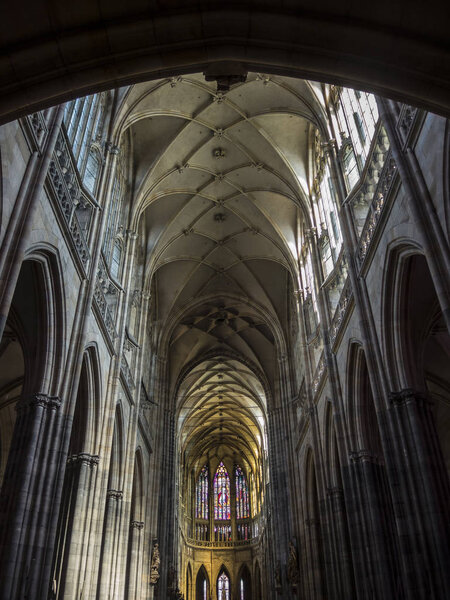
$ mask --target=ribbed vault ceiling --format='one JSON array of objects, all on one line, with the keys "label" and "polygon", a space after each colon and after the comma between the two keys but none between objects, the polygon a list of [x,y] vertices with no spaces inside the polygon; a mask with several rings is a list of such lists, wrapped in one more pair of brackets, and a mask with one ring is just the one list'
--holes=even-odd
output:
[{"label": "ribbed vault ceiling", "polygon": [[255,473],[265,445],[265,395],[258,377],[246,366],[233,359],[209,359],[201,363],[191,370],[184,380],[178,393],[182,404],[179,414],[179,435],[181,451],[186,456],[189,470],[195,467],[200,468],[207,462],[214,464],[227,457],[236,462],[246,461],[245,466]]},{"label": "ribbed vault ceiling", "polygon": [[159,352],[167,355],[170,393],[174,393],[182,372],[184,379],[178,390],[183,448],[197,458],[228,451],[243,454],[253,464],[262,439],[261,423],[262,407],[254,372],[234,360],[221,361],[222,376],[218,373],[214,361],[204,361],[186,375],[186,366],[207,355],[240,357],[260,373],[273,393],[278,371],[278,357],[285,352],[289,291],[296,287],[300,228],[308,222],[309,190],[312,178],[311,148],[315,132],[324,123],[316,85],[301,80],[253,74],[225,94],[216,92],[216,83],[209,83],[199,74],[136,85],[129,90],[122,104],[119,120],[130,141],[134,176],[134,221],[143,220],[147,242],[147,277],[151,285]]}]

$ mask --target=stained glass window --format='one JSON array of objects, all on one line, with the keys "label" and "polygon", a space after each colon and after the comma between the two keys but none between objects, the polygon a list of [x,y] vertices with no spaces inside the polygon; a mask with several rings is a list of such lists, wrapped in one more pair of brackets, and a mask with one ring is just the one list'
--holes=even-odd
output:
[{"label": "stained glass window", "polygon": [[219,525],[221,526],[216,525],[214,528],[215,540],[220,542],[225,541],[231,541],[231,525]]},{"label": "stained glass window", "polygon": [[214,518],[217,520],[227,520],[231,518],[230,501],[230,479],[227,471],[222,461],[216,471],[214,478]]},{"label": "stained glass window", "polygon": [[196,486],[196,518],[203,519],[208,519],[208,468],[206,464],[202,469],[198,478]]},{"label": "stained glass window", "polygon": [[222,572],[218,579],[218,600],[230,600],[230,582],[228,577],[226,573]]},{"label": "stained glass window", "polygon": [[240,467],[236,465],[235,470],[236,496],[236,513],[237,519],[247,518],[250,516],[249,505],[249,498],[248,487],[245,475]]},{"label": "stained glass window", "polygon": [[247,522],[243,524],[238,524],[237,527],[237,534],[238,540],[246,540],[250,539],[251,535],[251,531],[250,526]]}]

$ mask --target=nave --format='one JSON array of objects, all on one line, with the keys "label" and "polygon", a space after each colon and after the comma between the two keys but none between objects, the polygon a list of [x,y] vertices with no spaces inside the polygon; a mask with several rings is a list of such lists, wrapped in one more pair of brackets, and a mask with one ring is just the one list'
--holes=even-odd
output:
[{"label": "nave", "polygon": [[341,86],[253,71],[224,79],[175,71],[169,76],[77,98],[3,125],[0,129],[1,183],[0,242],[0,598],[127,600],[294,600],[444,599],[450,597],[449,540],[450,390],[449,127],[446,119],[410,105]]}]

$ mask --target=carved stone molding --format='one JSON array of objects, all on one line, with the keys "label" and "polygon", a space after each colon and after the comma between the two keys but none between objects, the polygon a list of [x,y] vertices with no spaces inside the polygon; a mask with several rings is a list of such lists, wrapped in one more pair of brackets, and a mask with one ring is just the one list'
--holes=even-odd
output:
[{"label": "carved stone molding", "polygon": [[50,396],[44,393],[36,393],[30,397],[26,397],[19,401],[16,406],[16,411],[19,412],[32,408],[41,407],[45,409],[50,409],[55,410],[59,408],[61,404],[60,398],[55,396]]},{"label": "carved stone molding", "polygon": [[127,360],[124,354],[122,354],[121,359],[120,365],[121,373],[128,388],[130,392],[135,388],[135,384],[129,365]]},{"label": "carved stone molding", "polygon": [[392,189],[397,173],[397,166],[393,157],[388,152],[383,168],[382,172],[377,185],[366,221],[360,238],[358,252],[358,258],[361,263],[365,260],[371,244],[385,204]]},{"label": "carved stone molding", "polygon": [[328,487],[326,491],[327,495],[332,498],[341,499],[343,496],[343,489],[337,486],[333,487]]},{"label": "carved stone molding", "polygon": [[69,456],[67,460],[67,464],[70,465],[85,464],[91,467],[97,466],[99,462],[99,455],[94,455],[87,453],[80,453]]},{"label": "carved stone molding", "polygon": [[107,498],[109,499],[113,499],[117,501],[121,500],[123,497],[123,492],[118,490],[110,489],[107,492]]},{"label": "carved stone molding", "polygon": [[95,285],[93,298],[102,319],[103,323],[105,329],[111,344],[114,344],[115,338],[118,336],[115,326],[114,320],[103,290],[102,287],[101,279],[98,277]]},{"label": "carved stone molding", "polygon": [[317,238],[317,231],[315,227],[311,227],[311,228],[305,230],[305,235],[308,240],[312,242],[313,241]]},{"label": "carved stone molding", "polygon": [[419,392],[410,388],[406,388],[399,391],[393,392],[389,394],[389,402],[394,406],[403,406],[415,404],[422,407],[425,406],[432,406],[433,404],[432,400],[423,392]]},{"label": "carved stone molding", "polygon": [[315,394],[319,388],[323,376],[325,372],[326,368],[325,358],[323,352],[322,352],[314,374],[312,383],[313,393]]},{"label": "carved stone molding", "polygon": [[117,155],[120,153],[120,149],[119,146],[115,145],[110,141],[108,141],[105,143],[105,147],[106,151],[113,155]]},{"label": "carved stone molding", "polygon": [[359,449],[361,450],[350,451],[349,458],[352,463],[367,462],[378,463],[378,457],[366,449]]}]

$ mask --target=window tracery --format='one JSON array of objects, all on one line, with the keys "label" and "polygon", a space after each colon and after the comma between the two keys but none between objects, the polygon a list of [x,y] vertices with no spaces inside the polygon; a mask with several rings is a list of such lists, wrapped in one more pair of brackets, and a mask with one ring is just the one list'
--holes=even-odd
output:
[{"label": "window tracery", "polygon": [[249,505],[249,497],[247,481],[245,475],[240,466],[237,465],[235,469],[236,500],[236,515],[237,519],[242,519],[249,518],[250,514]]},{"label": "window tracery", "polygon": [[218,578],[218,600],[230,600],[230,581],[228,576],[223,571]]},{"label": "window tracery", "polygon": [[[208,519],[208,479],[209,481],[208,472],[208,468],[206,464],[202,469],[198,478],[196,486],[196,509],[195,513],[197,519]],[[202,533],[205,533],[203,529]]]},{"label": "window tracery", "polygon": [[216,471],[214,478],[214,518],[217,520],[228,520],[231,518],[230,495],[230,479],[227,471],[222,461]]}]

